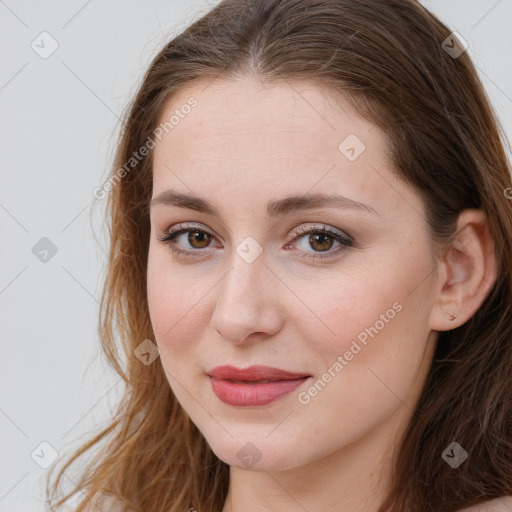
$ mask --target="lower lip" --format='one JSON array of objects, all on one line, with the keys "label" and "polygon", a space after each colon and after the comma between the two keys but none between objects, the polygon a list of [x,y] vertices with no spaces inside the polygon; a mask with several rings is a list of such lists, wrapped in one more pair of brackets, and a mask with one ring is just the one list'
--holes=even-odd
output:
[{"label": "lower lip", "polygon": [[265,405],[278,399],[294,390],[310,377],[305,377],[300,379],[276,381],[258,384],[239,383],[231,381],[215,378],[210,378],[212,384],[212,388],[217,397],[226,404],[236,406],[254,406]]}]

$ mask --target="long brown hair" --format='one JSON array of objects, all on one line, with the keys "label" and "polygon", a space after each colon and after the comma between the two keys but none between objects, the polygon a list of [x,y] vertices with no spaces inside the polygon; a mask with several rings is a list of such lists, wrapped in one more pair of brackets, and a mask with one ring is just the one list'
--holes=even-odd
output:
[{"label": "long brown hair", "polygon": [[[507,139],[466,51],[458,55],[449,49],[461,48],[445,24],[414,0],[224,0],[170,42],[155,56],[125,116],[108,187],[103,187],[110,242],[108,265],[102,296],[99,329],[105,355],[126,386],[111,423],[72,455],[59,473],[52,490],[55,495],[64,472],[93,447],[100,448],[75,482],[78,487],[55,504],[60,505],[80,489],[87,496],[77,508],[79,512],[103,495],[114,495],[129,509],[146,512],[182,512],[192,507],[202,512],[220,512],[228,490],[229,467],[215,456],[174,396],[160,364],[143,365],[133,352],[144,339],[154,340],[146,293],[146,272],[150,230],[148,206],[152,191],[152,154],[125,165],[153,134],[165,103],[178,91],[197,81],[252,75],[263,83],[303,80],[328,88],[335,95],[351,102],[359,113],[387,133],[395,172],[418,191],[425,203],[429,230],[436,245],[451,241],[459,212],[469,207],[485,210],[495,245],[498,268],[498,279],[479,311],[461,327],[440,333],[433,363],[412,419],[395,452],[390,493],[378,512],[448,512],[512,493],[512,224],[510,164],[503,149]],[[469,461],[453,470],[440,455],[455,440],[469,453]]]}]

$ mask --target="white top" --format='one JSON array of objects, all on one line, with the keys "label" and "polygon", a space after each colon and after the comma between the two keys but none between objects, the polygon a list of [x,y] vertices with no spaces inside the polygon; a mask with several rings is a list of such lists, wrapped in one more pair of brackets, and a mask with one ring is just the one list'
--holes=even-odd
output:
[{"label": "white top", "polygon": [[458,512],[512,512],[512,496],[506,496],[498,498],[483,503],[481,504],[459,510]]}]

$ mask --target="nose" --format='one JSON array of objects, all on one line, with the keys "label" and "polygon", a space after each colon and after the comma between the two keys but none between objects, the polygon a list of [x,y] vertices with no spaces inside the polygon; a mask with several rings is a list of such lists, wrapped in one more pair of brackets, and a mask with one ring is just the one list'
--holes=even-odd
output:
[{"label": "nose", "polygon": [[233,253],[232,264],[230,269],[216,288],[217,292],[216,302],[211,321],[211,327],[225,339],[237,344],[243,343],[251,336],[260,339],[274,335],[282,328],[284,316],[277,296],[281,296],[279,288],[279,281],[268,267],[263,253],[250,264],[237,254]]}]

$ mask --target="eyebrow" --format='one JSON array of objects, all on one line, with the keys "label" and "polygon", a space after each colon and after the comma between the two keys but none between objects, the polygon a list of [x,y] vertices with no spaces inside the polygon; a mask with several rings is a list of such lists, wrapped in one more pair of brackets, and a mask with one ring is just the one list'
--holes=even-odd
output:
[{"label": "eyebrow", "polygon": [[[324,207],[333,207],[350,209],[354,209],[378,215],[375,209],[362,203],[340,195],[331,194],[331,195],[317,193],[297,196],[292,196],[276,200],[271,200],[266,203],[267,217],[274,217],[293,212]],[[182,208],[186,208],[211,215],[220,216],[219,211],[213,204],[206,200],[192,194],[181,193],[171,190],[166,190],[159,194],[150,201],[150,208],[157,206],[177,206]]]}]

